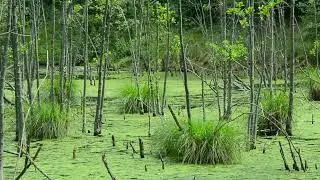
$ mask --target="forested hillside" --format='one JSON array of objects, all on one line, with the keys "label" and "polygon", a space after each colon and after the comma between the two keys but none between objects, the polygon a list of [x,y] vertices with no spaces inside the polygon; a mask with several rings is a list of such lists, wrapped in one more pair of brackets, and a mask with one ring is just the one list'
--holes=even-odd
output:
[{"label": "forested hillside", "polygon": [[319,176],[318,165],[320,161],[318,120],[320,104],[319,45],[318,33],[320,0],[119,0],[1,0],[0,5],[0,179],[120,179],[313,179]]}]

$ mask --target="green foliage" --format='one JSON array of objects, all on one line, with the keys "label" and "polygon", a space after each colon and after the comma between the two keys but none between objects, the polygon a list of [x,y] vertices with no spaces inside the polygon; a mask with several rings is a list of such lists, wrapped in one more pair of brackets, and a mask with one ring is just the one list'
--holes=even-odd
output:
[{"label": "green foliage", "polygon": [[36,139],[52,139],[64,137],[67,135],[68,120],[68,115],[64,112],[60,112],[59,106],[56,104],[53,105],[52,103],[42,102],[40,105],[36,104],[33,109],[32,113],[33,113],[32,119],[27,120],[26,123],[26,131],[29,138]]},{"label": "green foliage", "polygon": [[171,123],[166,123],[162,126],[158,128],[155,134],[154,139],[155,146],[163,153],[169,156],[176,158],[184,163],[193,164],[227,164],[237,162],[241,158],[242,142],[244,142],[243,136],[238,132],[237,128],[230,124],[221,121],[215,126],[213,121],[201,122],[203,121],[198,121],[197,123],[193,122],[190,128],[186,123],[184,126],[186,130],[179,131],[175,124]]},{"label": "green foliage", "polygon": [[221,59],[226,59],[228,60],[235,61],[243,59],[246,59],[248,54],[248,50],[246,46],[241,42],[238,41],[238,42],[232,44],[230,41],[226,40],[224,40],[222,45],[214,44],[212,46],[216,51],[219,56],[223,58]]},{"label": "green foliage", "polygon": [[229,8],[226,12],[227,14],[232,15],[237,15],[240,19],[239,21],[242,27],[247,27],[249,26],[248,19],[248,15],[252,15],[250,14],[254,13],[254,8],[250,6],[249,7],[245,7],[244,3],[240,1],[241,2],[236,2],[235,7],[231,8]]},{"label": "green foliage", "polygon": [[266,91],[262,100],[261,103],[264,116],[259,119],[258,122],[258,129],[261,131],[267,132],[268,135],[273,135],[277,133],[278,129],[278,127],[282,128],[285,124],[286,120],[288,116],[289,103],[288,96],[285,92],[280,91],[272,93],[271,95],[270,91]]},{"label": "green foliage", "polygon": [[283,3],[283,0],[272,0],[268,2],[266,3],[268,4],[264,4],[259,7],[259,10],[260,18],[263,19],[266,17],[270,17],[270,10],[276,7],[281,3]]},{"label": "green foliage", "polygon": [[315,40],[317,41],[314,41],[312,49],[311,48],[310,53],[312,56],[316,56],[318,54],[316,53],[320,53],[319,52],[320,41],[319,40]]},{"label": "green foliage", "polygon": [[[141,102],[143,105],[143,112],[148,112],[148,104],[149,100],[152,101],[152,97],[156,97],[151,95],[151,90],[149,86],[145,84],[145,85],[140,86],[139,89],[134,85],[128,85],[122,88],[121,91],[121,96],[123,100],[123,104],[122,111],[123,109],[125,113],[137,113],[141,112]],[[140,92],[140,97],[139,95]],[[140,98],[141,96],[141,100]]]}]

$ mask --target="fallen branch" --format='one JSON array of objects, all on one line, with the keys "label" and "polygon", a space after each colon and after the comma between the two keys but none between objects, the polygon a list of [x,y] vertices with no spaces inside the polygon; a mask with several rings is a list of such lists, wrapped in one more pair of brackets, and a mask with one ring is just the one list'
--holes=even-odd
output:
[{"label": "fallen branch", "polygon": [[178,120],[171,106],[172,105],[168,105],[168,107],[173,118],[175,122],[179,129],[179,131],[182,131],[183,129]]},{"label": "fallen branch", "polygon": [[[20,173],[15,179],[17,180],[21,178],[25,173],[30,166],[31,166],[31,162],[29,162]],[[32,157],[33,161],[37,158],[40,151],[42,147],[42,143],[38,148],[33,158]],[[17,154],[18,156],[18,153]]]},{"label": "fallen branch", "polygon": [[287,163],[284,153],[281,142],[279,141],[280,152],[283,160],[284,164],[286,170],[290,171],[290,169]]},{"label": "fallen branch", "polygon": [[162,156],[160,152],[159,151],[160,159],[162,164],[162,168],[164,171],[165,166],[164,165],[164,161]]},{"label": "fallen branch", "polygon": [[129,143],[132,149],[133,153],[137,153],[137,152],[133,146],[131,142]]},{"label": "fallen branch", "polygon": [[5,102],[13,106],[16,105],[8,99],[8,98],[4,96],[3,98]]},{"label": "fallen branch", "polygon": [[102,160],[108,172],[108,173],[110,176],[112,180],[116,180],[116,178],[113,174],[109,166],[107,161],[106,156],[104,153],[102,156]]},{"label": "fallen branch", "polygon": [[4,151],[4,152],[10,154],[14,155],[19,156],[19,153],[9,151],[5,150]]}]

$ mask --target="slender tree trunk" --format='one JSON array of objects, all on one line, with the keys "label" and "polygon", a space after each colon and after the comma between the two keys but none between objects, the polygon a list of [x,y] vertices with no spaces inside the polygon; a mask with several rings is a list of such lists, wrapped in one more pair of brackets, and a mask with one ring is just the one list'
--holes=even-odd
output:
[{"label": "slender tree trunk", "polygon": [[0,72],[0,180],[4,180],[4,99],[4,90],[5,74],[7,57],[6,52],[6,47],[1,46],[1,52],[0,63],[1,67]]},{"label": "slender tree trunk", "polygon": [[317,43],[316,46],[316,63],[318,71],[319,69],[319,50],[318,52],[319,47],[317,46],[319,46],[318,37],[318,22],[317,18],[318,20],[317,15],[317,0],[314,0],[314,17],[315,27],[316,25],[315,29],[316,43]]},{"label": "slender tree trunk", "polygon": [[[9,33],[6,39],[3,41],[0,39],[1,44],[0,49],[0,180],[4,180],[4,94],[5,88],[4,90],[5,83],[4,85],[5,81],[7,58],[7,51],[11,33]],[[11,0],[8,0],[7,15],[8,15],[7,20],[7,29],[6,27],[7,32],[12,32],[11,31],[11,8],[10,10],[11,4]],[[1,21],[3,19],[1,18],[0,18]]]},{"label": "slender tree trunk", "polygon": [[156,76],[155,80],[156,88],[156,110],[157,114],[160,114],[160,108],[161,110],[160,104],[160,100],[159,83],[158,73],[159,63],[158,65],[159,57],[159,51],[160,47],[159,43],[160,29],[159,21],[158,6],[159,3],[158,0],[156,0],[155,3],[156,3],[155,10],[155,15],[157,20],[156,25],[156,53],[155,68],[155,72]]},{"label": "slender tree trunk", "polygon": [[291,33],[291,52],[290,71],[290,77],[289,82],[290,80],[289,89],[289,101],[288,118],[286,122],[286,130],[289,136],[293,135],[292,130],[293,113],[294,103],[294,85],[295,67],[295,0],[291,0],[291,24],[292,22],[291,28],[292,32]]},{"label": "slender tree trunk", "polygon": [[16,0],[12,0],[12,10],[11,8],[12,14],[12,30],[11,41],[13,53],[14,67],[15,90],[15,95],[16,115],[16,140],[18,140],[18,146],[21,147],[22,143],[24,127],[24,116],[22,96],[23,96],[22,88],[21,83],[22,85],[21,78],[21,63],[19,59],[19,53],[18,46],[19,48],[18,37],[18,33],[19,35],[18,28],[17,9],[18,1]]},{"label": "slender tree trunk", "polygon": [[202,108],[203,117],[203,121],[206,121],[206,117],[205,104],[205,95],[204,90],[205,92],[204,87],[204,78],[205,74],[206,73],[202,72],[201,79],[201,94]]},{"label": "slender tree trunk", "polygon": [[[224,60],[222,62],[222,69],[223,87],[223,113],[224,117],[228,116],[226,115],[227,109],[226,110],[227,104],[227,84],[228,86],[227,77],[227,63],[224,58]],[[222,41],[225,41],[226,39],[226,9],[225,0],[221,0],[220,3],[220,9],[221,33],[221,37]]]},{"label": "slender tree trunk", "polygon": [[87,81],[87,72],[88,54],[88,18],[88,9],[89,3],[88,5],[88,0],[85,0],[85,43],[84,41],[85,45],[84,60],[84,65],[83,70],[84,68],[83,75],[83,87],[82,112],[82,132],[85,133],[86,119],[86,99]]},{"label": "slender tree trunk", "polygon": [[180,38],[181,56],[181,61],[183,73],[184,80],[184,84],[186,100],[186,106],[188,118],[188,123],[191,127],[191,110],[189,92],[188,84],[187,67],[187,63],[185,53],[184,43],[183,36],[183,25],[182,8],[182,4],[181,0],[179,0],[179,4],[180,18]]},{"label": "slender tree trunk", "polygon": [[66,53],[67,47],[67,26],[66,22],[67,16],[66,10],[67,4],[67,0],[63,0],[62,9],[61,19],[62,23],[62,30],[61,35],[62,33],[61,46],[61,58],[59,67],[60,75],[59,80],[60,96],[59,94],[60,102],[60,111],[62,112],[64,108],[65,97],[64,97],[65,95],[64,90],[65,92],[64,86],[65,82],[64,81],[64,68],[66,60],[66,56],[67,52]]},{"label": "slender tree trunk", "polygon": [[[254,52],[255,46],[254,31],[255,33],[254,26],[254,15],[253,12],[250,16],[250,47],[249,66],[249,70],[250,90],[250,113],[248,127],[250,129],[248,129],[250,140],[249,138],[250,147],[248,148],[253,149],[255,148],[256,135],[256,132],[254,132],[254,126],[256,126],[255,117],[255,109],[254,82],[254,68],[255,56]],[[249,6],[254,7],[254,0],[250,0],[250,2]]]},{"label": "slender tree trunk", "polygon": [[275,52],[274,45],[274,10],[272,7],[271,12],[271,18],[270,16],[271,20],[271,51],[270,68],[269,85],[271,95],[272,97],[273,91],[273,86],[274,70],[274,60],[275,54],[274,50]]},{"label": "slender tree trunk", "polygon": [[286,81],[288,81],[287,77],[288,79],[287,62],[287,38],[285,28],[285,22],[284,13],[284,9],[283,4],[281,8],[280,7],[281,21],[281,26],[283,38],[283,48],[284,60],[283,64],[284,62],[284,79],[285,83],[284,84],[284,89],[286,93],[287,90],[288,82]]},{"label": "slender tree trunk", "polygon": [[[231,117],[232,113],[232,60],[229,59],[228,62],[228,99],[227,106],[226,117],[229,119]],[[232,30],[231,43],[234,44],[235,38],[235,25],[236,27],[235,20],[235,15],[233,15],[232,20]],[[234,9],[235,7],[235,0],[233,3]]]},{"label": "slender tree trunk", "polygon": [[[217,106],[218,110],[219,120],[221,119],[221,113],[220,96],[218,84],[218,71],[216,65],[216,60],[213,59],[214,55],[214,50],[212,47],[211,57],[213,60],[214,75],[213,75],[215,90],[216,88],[216,92],[215,94],[217,98]],[[209,0],[209,9],[210,23],[211,39],[211,43],[214,43],[214,39],[213,26],[212,9],[212,5],[211,0]]]},{"label": "slender tree trunk", "polygon": [[[101,50],[101,55],[99,61],[99,79],[98,92],[98,96],[96,110],[96,114],[94,126],[94,134],[95,136],[101,134],[101,127],[102,121],[103,107],[104,97],[105,85],[106,75],[108,68],[108,61],[109,55],[104,55],[109,52],[109,47],[110,25],[110,11],[109,0],[107,0],[105,6],[103,28],[102,37],[103,35]],[[107,35],[107,43],[105,46],[105,41]],[[102,60],[106,59],[105,60],[105,61]]]},{"label": "slender tree trunk", "polygon": [[55,20],[55,0],[52,0],[52,6],[53,22],[53,28],[51,44],[52,47],[51,47],[52,52],[51,57],[52,55],[51,64],[51,68],[50,66],[51,74],[51,100],[53,105],[55,103],[55,99],[54,84],[54,72],[55,56],[55,23],[56,25]]},{"label": "slender tree trunk", "polygon": [[167,9],[166,13],[167,17],[167,34],[166,51],[165,69],[164,81],[163,92],[162,100],[161,113],[163,116],[164,114],[164,110],[166,106],[166,92],[167,88],[168,70],[169,66],[170,50],[170,23],[169,12],[170,2],[171,1],[167,0]]}]

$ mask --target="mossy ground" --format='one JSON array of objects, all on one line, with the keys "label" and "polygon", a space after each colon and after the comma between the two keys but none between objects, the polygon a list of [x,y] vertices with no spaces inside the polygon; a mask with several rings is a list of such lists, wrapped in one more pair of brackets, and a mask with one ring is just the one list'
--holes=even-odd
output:
[{"label": "mossy ground", "polygon": [[[50,176],[56,179],[103,179],[110,178],[101,160],[101,156],[105,151],[113,173],[120,179],[247,179],[315,179],[320,178],[320,169],[315,169],[315,163],[320,167],[320,115],[318,111],[320,103],[307,101],[304,95],[308,90],[298,86],[295,100],[294,129],[294,142],[301,150],[302,157],[307,160],[309,168],[308,172],[285,172],[278,146],[278,141],[283,141],[286,155],[291,167],[291,161],[286,140],[282,137],[258,138],[257,149],[244,153],[241,163],[230,165],[187,165],[179,163],[169,158],[165,158],[165,170],[162,169],[158,153],[151,145],[151,139],[148,135],[148,115],[127,114],[124,121],[124,114],[119,114],[117,110],[121,101],[119,89],[132,81],[130,78],[120,78],[106,81],[106,100],[104,106],[104,120],[102,137],[94,137],[92,134],[94,116],[95,101],[88,101],[87,120],[86,129],[91,131],[91,133],[81,134],[81,108],[73,108],[71,116],[73,117],[69,129],[69,136],[63,139],[39,141],[31,143],[31,153],[37,149],[37,144],[42,143],[43,147],[36,161],[37,165]],[[168,92],[168,103],[173,104],[176,111],[184,104],[183,83],[179,77],[173,77],[169,79]],[[14,112],[9,105],[6,109],[5,138],[5,150],[16,151],[14,139]],[[24,160],[9,154],[5,154],[5,173],[6,179],[12,179],[20,172],[23,167]],[[200,105],[201,82],[192,76],[190,82],[191,104]],[[207,117],[217,117],[216,99],[210,90],[206,88],[206,103],[211,104],[207,109]],[[133,146],[138,150],[138,137],[143,139],[145,146],[146,157],[141,160],[138,154],[133,154],[131,148],[126,151],[126,142],[133,141]],[[234,102],[247,104],[248,98],[248,92],[234,91]],[[31,166],[22,179],[44,179],[44,177]],[[159,117],[151,117],[151,134],[155,131],[155,127],[162,125]],[[235,122],[240,126],[244,133],[246,132],[247,117],[242,117]],[[248,106],[241,105],[234,108],[234,116],[248,111]],[[97,92],[97,87],[88,86],[88,96],[95,98]],[[202,116],[201,107],[192,109],[193,116]],[[112,147],[111,138],[113,134],[116,139],[116,147]],[[181,109],[180,118],[186,117],[185,109]],[[76,159],[72,159],[73,149],[76,149]],[[167,110],[167,120],[172,121],[171,116]],[[82,81],[78,80],[79,86],[82,87]],[[311,124],[313,114],[315,123]],[[261,152],[266,149],[265,154]]]}]

